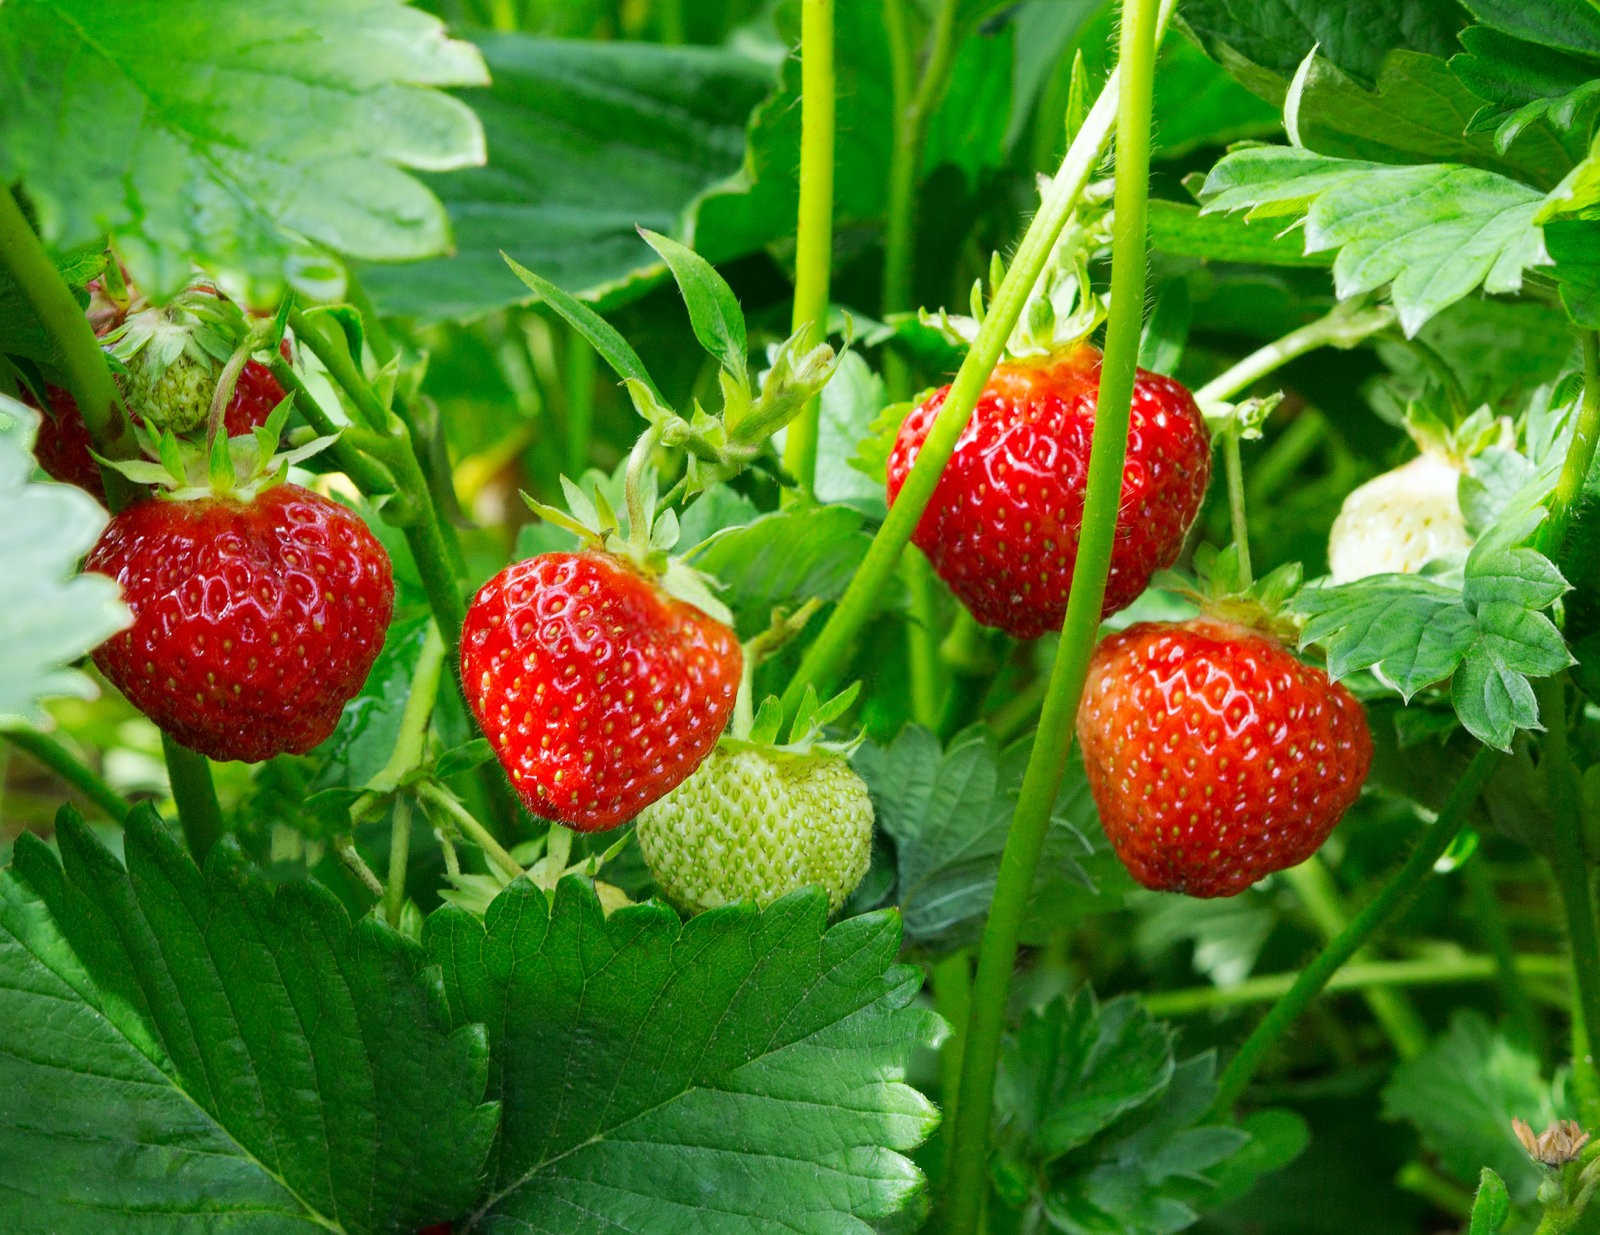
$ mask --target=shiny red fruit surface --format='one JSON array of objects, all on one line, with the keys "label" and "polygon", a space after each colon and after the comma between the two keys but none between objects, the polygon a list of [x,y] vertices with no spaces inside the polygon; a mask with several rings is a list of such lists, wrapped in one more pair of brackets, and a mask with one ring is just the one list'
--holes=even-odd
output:
[{"label": "shiny red fruit surface", "polygon": [[1372,759],[1372,743],[1363,710],[1348,690],[1262,633],[1207,618],[1179,624],[1143,623],[1106,639],[1095,651],[1077,718],[1077,731],[1090,787],[1107,835],[1127,869],[1146,887],[1204,897],[1234,895],[1269,873],[1299,864],[1314,853],[1358,795]]},{"label": "shiny red fruit surface", "polygon": [[582,831],[606,829],[624,822],[687,778],[713,748],[734,706],[743,654],[732,630],[689,603],[673,598],[616,556],[595,552],[545,554],[513,564],[485,584],[471,604],[462,636],[461,677],[472,711],[529,810]]},{"label": "shiny red fruit surface", "polygon": [[[1100,373],[1100,354],[1092,346],[1081,345],[1040,362],[1005,364],[995,369],[912,537],[944,581],[980,622],[1029,639],[1060,628],[1076,561]],[[1134,387],[1126,463],[1104,607],[1107,614],[1124,607],[1145,590],[1154,572],[1173,564],[1200,506],[1210,477],[1210,435],[1189,391],[1172,379],[1140,370]],[[950,389],[947,385],[914,409],[903,423],[888,463],[888,499],[893,504]]]},{"label": "shiny red fruit surface", "polygon": [[135,622],[96,650],[94,661],[136,706],[181,743],[214,759],[256,761],[283,753],[302,753],[330,736],[345,703],[359,691],[380,648],[394,606],[390,559],[356,513],[298,486],[282,483],[251,500],[141,501],[114,516],[86,561],[86,568],[118,580]]}]

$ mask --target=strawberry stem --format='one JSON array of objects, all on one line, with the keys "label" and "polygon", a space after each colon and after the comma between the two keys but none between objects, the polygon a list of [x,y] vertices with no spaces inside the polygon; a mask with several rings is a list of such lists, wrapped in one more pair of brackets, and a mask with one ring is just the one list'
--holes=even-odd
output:
[{"label": "strawberry stem", "polygon": [[248,335],[236,347],[219,375],[208,410],[206,443],[208,455],[214,450],[217,436],[224,431],[225,413],[237,387],[238,380],[258,342],[252,335]]},{"label": "strawberry stem", "polygon": [[[825,338],[831,263],[834,181],[835,101],[833,0],[801,0],[801,143],[792,330],[810,326],[813,340]],[[814,484],[821,395],[814,395],[787,428],[783,464],[803,493],[810,493]]]},{"label": "strawberry stem", "polygon": [[[1107,147],[1116,113],[1118,77],[1114,71],[1069,148],[994,295],[989,311],[955,378],[950,391],[897,498],[835,610],[806,653],[782,700],[785,715],[793,716],[808,685],[823,693],[835,683],[859,631],[877,608],[905,548],[922,515],[1033,288],[1048,263],[1055,243]],[[1161,0],[1156,23],[1158,38],[1176,5],[1176,0]]]},{"label": "strawberry stem", "polygon": [[993,900],[980,945],[951,1142],[947,1231],[964,1235],[978,1230],[988,1186],[988,1147],[997,1060],[1022,921],[1072,742],[1072,728],[1098,632],[1121,493],[1147,273],[1147,211],[1154,61],[1163,23],[1159,0],[1124,0],[1117,71],[1117,151],[1110,301],[1079,545],[1061,638],[1030,757],[1000,863]]},{"label": "strawberry stem", "polygon": [[498,841],[462,804],[455,796],[435,783],[424,782],[418,787],[417,794],[420,799],[441,809],[464,836],[480,847],[491,862],[512,879],[518,878],[527,872]]},{"label": "strawberry stem", "polygon": [[1410,900],[1464,825],[1467,813],[1499,764],[1499,752],[1482,746],[1465,769],[1439,813],[1402,867],[1303,970],[1288,990],[1275,1003],[1229,1063],[1221,1077],[1211,1111],[1221,1118],[1229,1113],[1279,1038],[1349,959]]},{"label": "strawberry stem", "polygon": [[399,926],[405,903],[405,882],[409,856],[412,819],[412,804],[406,799],[396,799],[392,812],[389,863],[383,894],[384,916],[392,928]]},{"label": "strawberry stem", "polygon": [[202,863],[213,845],[223,834],[223,819],[206,757],[183,746],[163,731],[162,741],[172,794],[187,847],[197,863]]},{"label": "strawberry stem", "polygon": [[1269,343],[1244,358],[1195,392],[1194,397],[1202,408],[1231,399],[1257,381],[1298,357],[1323,346],[1332,346],[1347,349],[1392,325],[1395,319],[1394,311],[1386,306],[1359,308],[1352,302],[1341,302],[1324,316]]},{"label": "strawberry stem", "polygon": [[[27,221],[11,192],[0,186],[0,259],[20,286],[41,323],[60,349],[62,366],[97,453],[108,459],[136,458],[138,453],[130,422],[124,410],[104,353],[84,312]],[[110,508],[114,513],[140,496],[141,490],[112,468],[102,466],[101,471]]]},{"label": "strawberry stem", "polygon": [[7,730],[4,735],[12,744],[29,755],[91,801],[117,823],[122,823],[134,806],[113,789],[94,771],[58,741],[36,730],[21,728]]},{"label": "strawberry stem", "polygon": [[1247,590],[1254,581],[1250,549],[1246,500],[1241,455],[1241,434],[1236,423],[1222,434],[1222,447],[1224,458],[1233,539],[1238,561],[1239,587]]}]

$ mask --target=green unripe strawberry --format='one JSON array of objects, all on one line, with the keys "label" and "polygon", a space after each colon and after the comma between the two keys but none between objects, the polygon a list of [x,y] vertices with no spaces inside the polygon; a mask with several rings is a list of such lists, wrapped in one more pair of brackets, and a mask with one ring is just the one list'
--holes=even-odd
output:
[{"label": "green unripe strawberry", "polygon": [[840,753],[823,749],[802,753],[729,742],[718,747],[687,780],[637,816],[637,833],[646,862],[662,892],[691,913],[750,898],[762,906],[798,889],[817,884],[828,894],[830,911],[837,911],[867,872],[874,812],[866,786]]}]

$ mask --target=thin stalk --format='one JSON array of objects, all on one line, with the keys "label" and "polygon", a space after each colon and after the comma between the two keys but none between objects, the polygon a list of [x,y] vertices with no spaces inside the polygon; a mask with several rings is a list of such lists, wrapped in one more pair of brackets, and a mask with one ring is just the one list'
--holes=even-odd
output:
[{"label": "thin stalk", "polygon": [[[886,315],[913,308],[914,240],[916,233],[916,189],[931,114],[945,90],[953,58],[955,19],[959,0],[940,0],[929,37],[928,52],[920,77],[916,72],[906,0],[884,0],[884,25],[889,38],[894,105],[895,129],[889,169],[883,275],[883,310]],[[909,395],[910,375],[905,359],[891,349],[885,355],[884,367],[890,402]]]},{"label": "thin stalk", "polygon": [[363,451],[362,443],[372,444],[375,436],[371,430],[359,426],[338,424],[327,414],[289,363],[277,354],[268,365],[282,388],[294,398],[296,408],[319,435],[339,437],[328,451],[338,462],[340,467],[361,490],[370,496],[394,493],[391,503],[398,501],[404,510],[390,510],[391,519],[397,517],[403,522],[409,518],[416,499],[398,493],[395,479],[383,465]]},{"label": "thin stalk", "polygon": [[[36,236],[11,192],[0,186],[0,259],[32,306],[40,322],[59,347],[61,362],[71,391],[98,452],[108,458],[132,458],[139,452],[104,354],[84,312]],[[101,468],[112,512],[134,500],[141,491],[113,469]]]},{"label": "thin stalk", "polygon": [[1393,324],[1394,310],[1384,306],[1352,312],[1347,304],[1341,304],[1324,316],[1277,339],[1245,357],[1194,393],[1197,402],[1202,406],[1228,400],[1286,363],[1322,346],[1349,347]]},{"label": "thin stalk", "polygon": [[[911,472],[836,608],[806,652],[782,699],[785,713],[792,717],[808,684],[824,696],[845,664],[858,631],[874,612],[947,464],[1061,231],[1104,152],[1115,121],[1121,69],[1113,71],[1049,185],[990,306],[989,311],[952,384],[952,389],[930,429]],[[1177,0],[1160,0],[1157,35],[1164,29]]]},{"label": "thin stalk", "polygon": [[[1288,880],[1325,939],[1330,942],[1349,926],[1349,918],[1337,885],[1329,869],[1319,856],[1314,855],[1304,863],[1286,872]],[[1425,1050],[1428,1042],[1428,1031],[1413,1007],[1396,992],[1383,987],[1375,987],[1363,992],[1371,1011],[1390,1039],[1402,1060],[1414,1058]],[[1357,963],[1371,959],[1371,951],[1362,947],[1351,958]]]},{"label": "thin stalk", "polygon": [[295,333],[295,337],[316,355],[336,383],[345,391],[366,427],[386,435],[390,432],[389,413],[361,370],[360,358],[352,356],[342,336],[335,343],[322,323],[310,324],[301,310],[293,309],[289,315],[289,323]]},{"label": "thin stalk", "polygon": [[122,823],[132,809],[132,804],[114,790],[95,772],[58,741],[34,729],[12,729],[3,734],[14,746],[28,754],[86,797],[116,822]]},{"label": "thin stalk", "polygon": [[336,854],[347,868],[365,888],[381,901],[386,893],[382,882],[360,854],[351,836],[343,835],[334,839],[333,845]]},{"label": "thin stalk", "polygon": [[385,917],[391,927],[398,927],[406,901],[405,884],[410,848],[412,813],[412,803],[402,798],[395,801],[392,815],[389,862],[383,895]]},{"label": "thin stalk", "polygon": [[1240,433],[1235,428],[1223,433],[1223,448],[1233,541],[1238,560],[1240,582],[1247,588],[1254,577],[1249,544],[1248,523],[1241,455]]},{"label": "thin stalk", "polygon": [[1572,1009],[1574,1032],[1573,1080],[1582,1121],[1589,1128],[1600,1124],[1600,1075],[1593,1052],[1600,1035],[1600,939],[1597,935],[1591,869],[1583,850],[1583,798],[1570,751],[1564,674],[1537,682],[1535,688],[1546,733],[1541,752],[1541,767],[1546,776],[1550,815],[1550,844],[1547,856],[1564,911],[1576,997]]},{"label": "thin stalk", "polygon": [[[833,0],[802,0],[801,63],[802,87],[799,192],[792,329],[810,326],[812,340],[820,340],[825,334],[831,270],[834,184],[835,99]],[[819,430],[820,396],[814,397],[787,427],[783,463],[802,493],[812,492]]]},{"label": "thin stalk", "polygon": [[423,782],[417,789],[418,796],[443,810],[463,833],[483,850],[487,857],[509,877],[514,879],[526,873],[519,863],[477,819],[471,815],[454,796],[431,782]]},{"label": "thin stalk", "polygon": [[[1457,956],[1395,961],[1350,962],[1338,970],[1322,988],[1330,993],[1466,984],[1486,981],[1499,975],[1500,959],[1490,955],[1469,954]],[[1140,996],[1140,1002],[1154,1017],[1169,1018],[1193,1015],[1277,1000],[1289,991],[1300,975],[1296,972],[1256,976],[1227,987],[1207,986],[1153,992]],[[1567,959],[1553,955],[1532,954],[1512,958],[1519,977],[1556,980],[1570,975]]]},{"label": "thin stalk", "polygon": [[1022,690],[1011,697],[989,717],[988,724],[998,740],[1003,743],[1021,733],[1039,711],[1044,701],[1047,683],[1046,679],[1036,678]]},{"label": "thin stalk", "polygon": [[1405,863],[1339,934],[1306,965],[1287,992],[1281,996],[1231,1060],[1221,1077],[1213,1111],[1223,1117],[1230,1111],[1279,1038],[1352,956],[1411,899],[1465,823],[1467,813],[1497,765],[1499,753],[1488,747],[1480,749],[1464,771],[1441,810]]},{"label": "thin stalk", "polygon": [[206,757],[180,744],[163,731],[162,741],[173,797],[178,810],[180,824],[187,846],[197,863],[201,863],[223,832],[223,819]]},{"label": "thin stalk", "polygon": [[1543,1027],[1522,976],[1511,936],[1493,888],[1487,863],[1479,854],[1463,864],[1462,871],[1471,903],[1473,920],[1478,925],[1495,961],[1502,1001],[1512,1025],[1525,1045],[1543,1058]]},{"label": "thin stalk", "polygon": [[902,557],[902,572],[908,587],[911,613],[906,633],[911,685],[911,714],[916,723],[928,729],[936,729],[940,715],[940,703],[945,676],[939,654],[940,637],[939,624],[938,584],[931,566],[920,553],[912,552]]},{"label": "thin stalk", "polygon": [[398,356],[398,351],[373,302],[362,284],[354,275],[346,273],[346,298],[361,316],[367,343],[380,366],[386,364]]},{"label": "thin stalk", "polygon": [[977,1231],[987,1187],[988,1144],[997,1058],[1021,924],[1071,743],[1071,732],[1099,625],[1120,498],[1147,272],[1147,206],[1153,73],[1160,26],[1158,0],[1124,0],[1119,53],[1117,115],[1117,156],[1110,303],[1079,547],[1060,642],[1035,740],[1001,859],[992,904],[980,946],[955,1119],[949,1175],[948,1230],[959,1235]]}]

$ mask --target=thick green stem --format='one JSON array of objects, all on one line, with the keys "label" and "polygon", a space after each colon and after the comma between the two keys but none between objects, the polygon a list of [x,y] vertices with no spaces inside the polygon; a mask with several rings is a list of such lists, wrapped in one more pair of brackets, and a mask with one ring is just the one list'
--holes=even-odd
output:
[{"label": "thick green stem", "polygon": [[[1348,928],[1349,918],[1335,880],[1319,856],[1314,856],[1285,874],[1325,940],[1332,941]],[[1387,1034],[1401,1058],[1410,1060],[1423,1052],[1428,1042],[1427,1029],[1412,1006],[1394,991],[1380,986],[1363,992],[1371,1011]],[[1371,960],[1370,950],[1362,948],[1352,955],[1352,963]]]},{"label": "thick green stem", "polygon": [[33,729],[14,729],[5,731],[5,737],[86,797],[118,823],[123,822],[132,808],[131,804],[113,789],[95,772],[55,739]]},{"label": "thick green stem", "polygon": [[1597,935],[1591,869],[1583,850],[1583,797],[1569,747],[1564,674],[1536,683],[1542,721],[1547,729],[1540,756],[1549,800],[1550,848],[1547,856],[1560,896],[1565,917],[1576,998],[1573,1007],[1574,1037],[1573,1079],[1582,1121],[1588,1127],[1600,1126],[1600,1075],[1593,1052],[1595,1043],[1600,1042],[1600,939]]},{"label": "thick green stem", "polygon": [[1317,348],[1329,345],[1347,348],[1392,325],[1395,313],[1386,306],[1352,311],[1348,303],[1342,303],[1324,316],[1277,339],[1245,357],[1195,392],[1196,401],[1203,407],[1230,399],[1284,364]]},{"label": "thick green stem", "polygon": [[[802,0],[801,72],[802,76],[801,139],[795,282],[792,328],[810,327],[812,340],[820,340],[825,333],[831,270],[834,179],[835,100],[833,0]],[[810,493],[814,480],[819,429],[820,396],[812,398],[787,428],[783,463],[801,491]]]},{"label": "thick green stem", "polygon": [[972,992],[971,957],[963,948],[932,963],[929,970],[929,978],[936,1009],[950,1027],[950,1034],[940,1048],[939,1071],[944,1104],[943,1133],[948,1153],[953,1136],[963,1056],[963,1031],[970,1016]]},{"label": "thick green stem", "polygon": [[977,1231],[987,1184],[988,1141],[997,1058],[1021,924],[1071,743],[1071,730],[1098,630],[1120,499],[1147,271],[1147,205],[1153,72],[1160,25],[1157,0],[1124,0],[1119,56],[1117,115],[1117,158],[1110,303],[1079,547],[1060,642],[1038,728],[1000,864],[993,901],[980,946],[971,1014],[967,1030],[949,1174],[948,1229],[958,1235]]},{"label": "thick green stem", "polygon": [[[1497,977],[1500,969],[1499,957],[1469,954],[1416,960],[1352,962],[1341,967],[1323,987],[1326,992],[1368,991],[1386,989],[1474,983]],[[1256,976],[1227,987],[1205,986],[1142,994],[1140,1001],[1152,1015],[1163,1018],[1185,1016],[1281,999],[1299,978],[1298,972]],[[1519,977],[1560,980],[1570,973],[1568,962],[1560,956],[1533,954],[1512,959]]]},{"label": "thick green stem", "polygon": [[208,762],[204,756],[180,744],[164,732],[162,740],[172,793],[187,846],[197,862],[203,862],[210,849],[223,833],[223,821]]},{"label": "thick green stem", "polygon": [[1230,1111],[1279,1038],[1352,956],[1409,901],[1463,826],[1467,813],[1498,763],[1498,752],[1482,747],[1467,766],[1438,815],[1402,867],[1302,971],[1288,991],[1276,1002],[1227,1066],[1220,1080],[1213,1110],[1223,1117]]},{"label": "thick green stem", "polygon": [[[128,418],[124,411],[103,351],[85,314],[29,224],[11,192],[0,187],[0,258],[59,348],[62,368],[97,451],[107,458],[132,458],[138,453]],[[139,496],[140,490],[113,469],[101,468],[111,508],[114,512]]]},{"label": "thick green stem", "polygon": [[[1043,270],[1062,229],[1101,158],[1116,118],[1120,70],[1114,70],[1044,194],[1041,205],[1026,231],[973,344],[967,354],[897,498],[835,610],[808,649],[783,698],[785,713],[792,716],[809,684],[825,695],[844,665],[860,629],[880,603],[906,544],[922,515],[1033,288]],[[1163,29],[1177,0],[1161,0],[1156,30]]]},{"label": "thick green stem", "polygon": [[[913,308],[914,244],[917,211],[916,190],[931,112],[944,93],[953,58],[957,0],[942,0],[936,11],[925,64],[918,76],[912,45],[907,0],[884,0],[884,22],[890,45],[895,127],[889,170],[883,275],[883,310],[886,315]],[[903,357],[891,349],[885,354],[884,367],[890,401],[904,399],[909,394],[910,374]]]},{"label": "thick green stem", "polygon": [[1541,544],[1549,552],[1557,552],[1562,544],[1573,507],[1581,493],[1600,443],[1600,335],[1585,332],[1582,339],[1585,374],[1585,384],[1573,438],[1570,444],[1550,502],[1550,518],[1541,532]]}]

